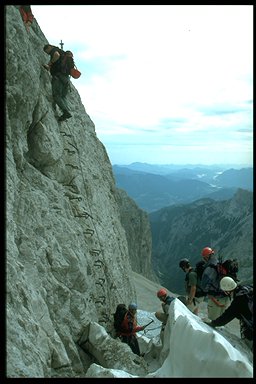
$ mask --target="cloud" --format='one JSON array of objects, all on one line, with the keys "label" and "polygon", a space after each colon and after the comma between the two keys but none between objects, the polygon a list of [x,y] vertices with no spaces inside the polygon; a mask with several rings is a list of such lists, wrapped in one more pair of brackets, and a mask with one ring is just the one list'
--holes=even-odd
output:
[{"label": "cloud", "polygon": [[[87,112],[95,123],[96,132],[110,154],[110,159],[113,163],[111,143],[125,141],[134,142],[133,161],[143,158],[143,153],[136,152],[138,147],[135,142],[144,144],[139,151],[145,151],[145,159],[150,162],[156,163],[156,158],[161,159],[162,143],[176,145],[190,141],[192,147],[197,146],[198,142],[211,143],[213,139],[217,143],[230,142],[232,147],[238,145],[247,160],[248,150],[244,143],[252,146],[252,139],[245,130],[252,131],[253,69],[253,14],[251,6],[214,6],[184,5],[180,6],[164,5],[94,5],[79,6],[32,6],[33,11],[44,33],[53,44],[59,43],[56,39],[56,19],[58,23],[58,35],[65,43],[64,48],[73,50],[77,66],[82,72],[81,78],[73,82],[79,93]],[[146,147],[154,140],[156,144],[154,156],[151,161]],[[222,154],[219,150],[214,163],[228,161],[224,148]],[[190,159],[187,155],[186,162],[197,162],[198,154],[191,150]],[[120,150],[119,157],[121,164],[124,153]],[[208,162],[208,157],[199,156],[201,160]],[[236,154],[230,162],[236,163]],[[68,29],[65,20],[70,20]],[[169,162],[175,161],[171,155]]]}]

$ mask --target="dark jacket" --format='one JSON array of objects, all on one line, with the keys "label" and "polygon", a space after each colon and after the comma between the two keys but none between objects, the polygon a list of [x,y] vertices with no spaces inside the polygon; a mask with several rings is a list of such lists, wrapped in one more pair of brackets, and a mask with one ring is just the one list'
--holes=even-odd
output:
[{"label": "dark jacket", "polygon": [[[227,324],[235,318],[240,319],[240,326],[241,338],[246,338],[249,340],[253,340],[253,320],[252,314],[248,306],[248,299],[247,295],[243,291],[243,286],[238,286],[234,291],[234,296],[232,301],[230,305],[221,316],[211,322],[211,326],[221,326]],[[252,326],[248,326],[251,322]]]},{"label": "dark jacket", "polygon": [[[53,76],[59,73],[62,73],[61,68],[61,56],[58,60],[51,65],[50,70],[51,75]],[[49,53],[51,58],[52,59],[55,52],[58,51],[62,56],[63,52],[60,48],[56,47],[53,47]],[[68,78],[68,75],[67,76]]]},{"label": "dark jacket", "polygon": [[169,309],[169,307],[171,303],[175,298],[173,297],[171,297],[167,295],[166,299],[165,300],[162,304],[162,306],[164,313],[168,315]]}]

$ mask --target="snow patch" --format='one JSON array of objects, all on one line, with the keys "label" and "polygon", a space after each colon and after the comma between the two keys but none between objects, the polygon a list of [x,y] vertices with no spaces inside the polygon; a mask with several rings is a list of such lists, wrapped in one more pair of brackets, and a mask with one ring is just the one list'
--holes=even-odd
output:
[{"label": "snow patch", "polygon": [[[144,377],[148,378],[177,377],[202,377],[206,378],[215,377],[228,377],[232,378],[239,377],[253,377],[252,353],[245,345],[239,350],[239,344],[234,347],[231,342],[218,331],[205,324],[201,318],[192,314],[180,300],[175,300],[170,304],[169,318],[164,331],[164,341],[163,346],[160,340],[160,329],[155,325],[160,323],[155,319],[154,325],[155,329],[151,339],[140,333],[138,339],[144,358],[133,354],[129,347],[118,339],[111,338],[101,326],[96,323],[91,323],[89,335],[90,345],[89,351],[97,358],[100,364],[92,364],[86,373],[86,377],[112,377],[116,378],[125,377]],[[154,314],[144,311],[138,311],[139,324],[146,324]]]}]

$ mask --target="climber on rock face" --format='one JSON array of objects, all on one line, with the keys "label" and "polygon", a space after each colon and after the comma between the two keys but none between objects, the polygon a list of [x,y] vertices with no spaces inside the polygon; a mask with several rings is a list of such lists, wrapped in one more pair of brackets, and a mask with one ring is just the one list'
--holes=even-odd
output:
[{"label": "climber on rock face", "polygon": [[66,98],[68,91],[70,88],[70,82],[69,75],[61,71],[60,59],[63,51],[59,48],[50,44],[46,44],[43,49],[51,57],[49,63],[42,66],[50,72],[52,76],[51,85],[52,83],[52,93],[54,102],[53,107],[55,108],[56,103],[63,113],[58,119],[59,121],[63,121],[72,117],[67,104]]},{"label": "climber on rock face", "polygon": [[168,319],[169,307],[171,303],[175,298],[168,295],[167,291],[165,288],[161,288],[157,293],[157,297],[162,301],[162,307],[163,311],[164,312],[160,311],[155,312],[155,314],[156,318],[162,322],[162,326],[160,334],[160,338],[163,344],[163,335],[164,329]]},{"label": "climber on rock face", "polygon": [[27,32],[29,32],[29,29],[33,21],[34,17],[34,16],[31,10],[31,6],[29,5],[22,5],[18,7],[23,21],[26,28]]},{"label": "climber on rock face", "polygon": [[120,337],[121,341],[128,344],[133,352],[134,353],[140,356],[140,350],[138,342],[136,335],[136,333],[145,329],[145,326],[138,326],[137,323],[137,318],[136,314],[137,310],[137,305],[134,303],[130,303],[128,307],[128,310],[125,315],[121,327],[122,330],[120,331],[118,336]]}]

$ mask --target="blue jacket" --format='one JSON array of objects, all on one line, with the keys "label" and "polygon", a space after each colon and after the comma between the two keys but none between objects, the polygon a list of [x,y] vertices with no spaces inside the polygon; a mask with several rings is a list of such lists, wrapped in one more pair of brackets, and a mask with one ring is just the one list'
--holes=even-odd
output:
[{"label": "blue jacket", "polygon": [[209,259],[206,263],[202,276],[201,281],[201,287],[205,293],[215,297],[225,297],[225,293],[220,289],[219,282],[218,272],[214,266],[217,266],[218,260],[217,262],[217,258],[213,255],[211,255]]}]

